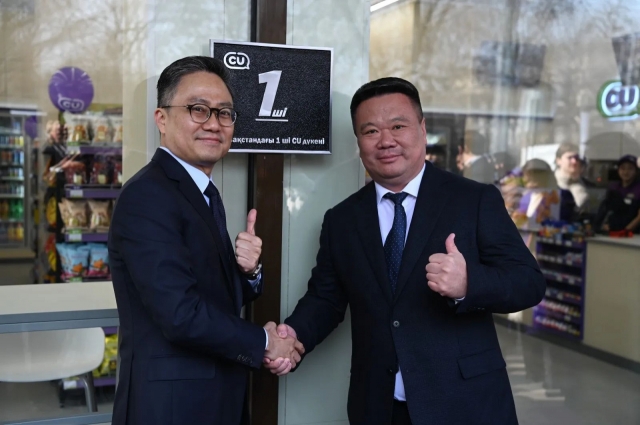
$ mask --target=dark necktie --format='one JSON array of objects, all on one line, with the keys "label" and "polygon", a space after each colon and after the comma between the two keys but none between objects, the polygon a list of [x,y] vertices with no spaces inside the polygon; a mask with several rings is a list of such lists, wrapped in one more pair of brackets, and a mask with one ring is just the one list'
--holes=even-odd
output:
[{"label": "dark necktie", "polygon": [[209,206],[212,211],[219,233],[223,243],[223,248],[227,257],[230,259],[233,254],[233,250],[226,226],[226,216],[223,204],[219,192],[213,183],[210,181],[204,193],[209,199]]},{"label": "dark necktie", "polygon": [[392,227],[386,239],[384,246],[385,257],[387,262],[388,274],[389,279],[393,293],[395,293],[403,252],[405,242],[407,221],[405,211],[402,203],[409,194],[402,192],[397,194],[391,193],[384,194],[384,198],[389,199],[394,203],[394,218]]}]

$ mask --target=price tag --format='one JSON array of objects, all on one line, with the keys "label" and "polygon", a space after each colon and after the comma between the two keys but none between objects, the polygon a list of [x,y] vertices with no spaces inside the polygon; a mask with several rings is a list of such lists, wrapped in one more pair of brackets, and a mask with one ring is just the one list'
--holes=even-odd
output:
[{"label": "price tag", "polygon": [[63,389],[65,390],[70,389],[74,389],[78,388],[78,382],[75,380],[66,380],[64,381],[63,382]]},{"label": "price tag", "polygon": [[81,242],[82,240],[82,234],[80,233],[71,233],[67,235],[67,238],[69,242]]},{"label": "price tag", "polygon": [[83,196],[83,190],[79,189],[74,189],[76,190],[70,190],[69,193],[69,197],[72,198],[82,198]]}]

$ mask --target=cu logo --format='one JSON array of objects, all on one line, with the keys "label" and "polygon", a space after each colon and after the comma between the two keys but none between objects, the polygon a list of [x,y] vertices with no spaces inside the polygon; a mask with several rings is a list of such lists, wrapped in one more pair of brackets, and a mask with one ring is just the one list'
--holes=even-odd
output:
[{"label": "cu logo", "polygon": [[225,55],[223,60],[226,66],[230,69],[249,69],[250,61],[249,57],[245,53],[239,52],[229,52],[225,54]]},{"label": "cu logo", "polygon": [[602,89],[598,101],[598,106],[603,116],[608,118],[615,117],[634,116],[638,113],[637,109],[640,98],[640,89],[637,85],[629,86],[623,86],[620,81],[613,81],[605,84]]}]

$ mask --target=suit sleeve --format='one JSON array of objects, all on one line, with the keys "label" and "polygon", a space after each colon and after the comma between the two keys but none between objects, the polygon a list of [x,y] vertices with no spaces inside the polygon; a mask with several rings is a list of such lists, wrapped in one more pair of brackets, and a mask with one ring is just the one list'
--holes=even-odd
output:
[{"label": "suit sleeve", "polygon": [[484,187],[478,211],[477,239],[479,256],[479,261],[467,261],[468,288],[466,297],[457,307],[457,313],[484,311],[496,313],[506,313],[520,311],[538,304],[544,295],[546,284],[535,259],[524,243],[515,225],[509,216],[504,206],[504,202],[498,190],[494,186],[488,185]]},{"label": "suit sleeve", "polygon": [[316,265],[313,269],[306,294],[300,299],[293,313],[285,322],[295,330],[299,339],[305,347],[305,355],[309,353],[331,333],[344,319],[348,302],[347,297],[336,273],[331,251],[331,221],[332,209],[325,214],[320,237],[320,246],[316,260]]},{"label": "suit sleeve", "polygon": [[201,297],[197,288],[198,279],[193,272],[190,259],[193,254],[185,244],[180,230],[182,217],[177,203],[172,201],[172,196],[160,183],[149,180],[137,180],[121,193],[115,210],[111,228],[111,236],[114,240],[113,246],[123,258],[136,290],[151,317],[169,341],[195,350],[257,368],[261,367],[266,337],[263,328],[250,323],[234,315],[221,311]]}]

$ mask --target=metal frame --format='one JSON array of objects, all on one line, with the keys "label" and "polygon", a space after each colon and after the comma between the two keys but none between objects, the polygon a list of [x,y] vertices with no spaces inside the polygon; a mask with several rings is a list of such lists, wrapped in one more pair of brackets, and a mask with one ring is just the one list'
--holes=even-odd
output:
[{"label": "metal frame", "polygon": [[329,129],[330,131],[328,143],[328,150],[324,151],[311,151],[289,150],[265,150],[259,149],[255,150],[251,149],[230,149],[229,152],[236,153],[261,153],[284,154],[303,154],[330,155],[332,152],[332,109],[333,105],[334,53],[334,47],[328,47],[302,46],[293,45],[251,42],[246,42],[228,41],[216,39],[210,39],[210,56],[214,58],[215,43],[220,43],[247,46],[255,46],[275,48],[294,49],[300,49],[324,51],[329,51],[331,54],[330,77],[330,97],[329,120]]}]

